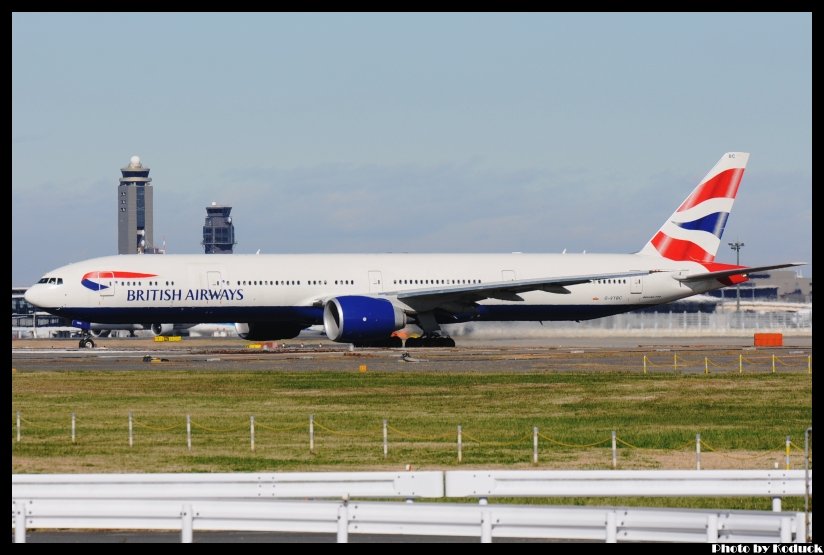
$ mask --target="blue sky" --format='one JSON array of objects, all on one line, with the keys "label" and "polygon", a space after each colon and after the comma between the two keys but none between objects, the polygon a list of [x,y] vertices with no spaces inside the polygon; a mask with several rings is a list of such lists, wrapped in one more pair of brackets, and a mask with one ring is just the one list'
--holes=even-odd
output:
[{"label": "blue sky", "polygon": [[155,243],[165,240],[169,253],[199,253],[206,206],[213,201],[233,207],[238,253],[319,252],[634,252],[642,247],[725,151],[746,151],[752,154],[716,260],[736,261],[726,242],[740,239],[742,265],[805,260],[804,276],[812,276],[812,53],[811,13],[517,14],[15,13],[12,18],[12,180],[13,284],[26,286],[57,265],[117,253],[117,187],[121,169],[135,153],[152,169]]}]

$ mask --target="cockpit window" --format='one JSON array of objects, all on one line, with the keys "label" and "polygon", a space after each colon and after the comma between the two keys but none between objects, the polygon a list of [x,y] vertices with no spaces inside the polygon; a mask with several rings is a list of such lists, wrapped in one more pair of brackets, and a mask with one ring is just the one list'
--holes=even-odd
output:
[{"label": "cockpit window", "polygon": [[56,279],[54,278],[49,278],[48,283],[50,284],[54,284],[56,283]]},{"label": "cockpit window", "polygon": [[39,284],[43,284],[48,283],[48,279],[50,278],[42,277],[38,282]]},{"label": "cockpit window", "polygon": [[36,283],[41,284],[45,284],[62,285],[63,283],[63,279],[61,278],[49,277],[43,277]]}]

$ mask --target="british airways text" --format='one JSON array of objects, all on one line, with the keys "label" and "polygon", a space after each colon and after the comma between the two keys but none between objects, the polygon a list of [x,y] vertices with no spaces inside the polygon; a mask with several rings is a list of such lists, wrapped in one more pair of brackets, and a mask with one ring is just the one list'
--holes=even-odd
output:
[{"label": "british airways text", "polygon": [[190,289],[186,290],[182,289],[127,289],[126,294],[126,302],[149,301],[236,301],[243,300],[244,294],[242,289]]}]

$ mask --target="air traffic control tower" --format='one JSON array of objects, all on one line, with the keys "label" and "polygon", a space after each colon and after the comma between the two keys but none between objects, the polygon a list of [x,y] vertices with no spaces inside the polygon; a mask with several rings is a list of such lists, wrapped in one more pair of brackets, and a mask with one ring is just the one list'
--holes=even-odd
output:
[{"label": "air traffic control tower", "polygon": [[213,201],[211,205],[206,207],[207,214],[203,228],[203,239],[202,243],[205,254],[232,254],[234,245],[236,244],[234,232],[234,228],[230,214],[232,207],[228,206],[219,206]]},{"label": "air traffic control tower", "polygon": [[139,156],[131,156],[128,166],[121,169],[122,174],[118,189],[118,254],[131,254],[153,252],[153,189],[149,175],[150,169],[142,165]]}]

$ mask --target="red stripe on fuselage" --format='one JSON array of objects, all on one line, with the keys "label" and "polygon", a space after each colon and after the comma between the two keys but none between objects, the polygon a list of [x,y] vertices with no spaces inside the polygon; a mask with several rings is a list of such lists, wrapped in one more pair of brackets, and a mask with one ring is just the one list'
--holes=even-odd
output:
[{"label": "red stripe on fuselage", "polygon": [[744,168],[731,168],[720,173],[704,183],[686,199],[682,205],[678,208],[678,212],[686,210],[707,200],[713,198],[735,198],[744,172]]},{"label": "red stripe on fuselage", "polygon": [[93,271],[95,272],[90,272],[84,275],[82,279],[106,277],[110,277],[109,274],[111,274],[111,277],[118,278],[138,279],[156,277],[156,274],[149,274],[133,272],[113,271]]}]

